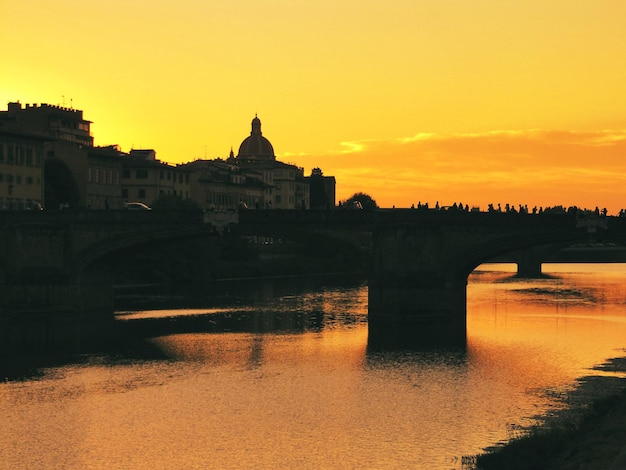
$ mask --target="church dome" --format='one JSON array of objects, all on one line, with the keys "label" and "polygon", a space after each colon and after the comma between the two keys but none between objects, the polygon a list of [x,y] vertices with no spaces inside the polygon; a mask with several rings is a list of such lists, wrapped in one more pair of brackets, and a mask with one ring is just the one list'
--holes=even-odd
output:
[{"label": "church dome", "polygon": [[268,139],[262,136],[261,127],[261,122],[257,115],[252,121],[252,128],[250,136],[243,140],[239,148],[237,158],[244,160],[275,160],[274,148]]}]

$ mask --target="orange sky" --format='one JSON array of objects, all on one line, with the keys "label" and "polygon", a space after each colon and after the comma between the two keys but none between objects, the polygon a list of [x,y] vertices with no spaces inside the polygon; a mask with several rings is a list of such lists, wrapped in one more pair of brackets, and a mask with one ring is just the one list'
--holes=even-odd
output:
[{"label": "orange sky", "polygon": [[280,160],[303,166],[307,175],[314,166],[337,178],[338,199],[365,190],[382,206],[407,207],[419,201],[447,205],[457,201],[486,208],[488,203],[606,207],[613,213],[626,206],[626,27],[626,2],[619,0],[572,1],[568,0],[315,0],[149,0],[31,0],[19,2],[0,0],[0,48],[0,101],[9,102],[62,104],[84,110],[97,145],[119,144],[125,152],[133,148],[155,148],[159,159],[177,164],[199,158],[226,157],[250,133],[250,122],[257,112]]}]

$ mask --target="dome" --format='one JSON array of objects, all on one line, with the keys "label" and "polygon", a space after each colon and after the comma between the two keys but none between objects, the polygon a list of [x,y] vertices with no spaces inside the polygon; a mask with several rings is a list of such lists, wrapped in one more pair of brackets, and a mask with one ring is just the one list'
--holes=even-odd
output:
[{"label": "dome", "polygon": [[243,140],[239,148],[237,158],[245,160],[275,160],[275,156],[273,147],[269,140],[262,136],[261,127],[261,122],[257,115],[252,121],[252,128],[250,136]]}]

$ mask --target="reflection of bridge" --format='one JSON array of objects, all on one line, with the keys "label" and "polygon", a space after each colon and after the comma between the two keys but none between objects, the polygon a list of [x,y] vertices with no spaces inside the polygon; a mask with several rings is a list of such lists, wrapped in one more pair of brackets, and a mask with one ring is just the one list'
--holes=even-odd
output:
[{"label": "reflection of bridge", "polygon": [[[279,211],[242,211],[230,232],[300,240],[319,248],[326,243],[342,244],[369,259],[369,311],[370,339],[372,343],[395,343],[436,337],[442,341],[465,341],[466,280],[473,269],[483,262],[505,255],[535,275],[542,260],[548,260],[560,249],[577,244],[599,241],[621,243],[626,239],[626,220],[611,217],[580,219],[573,215],[537,215],[501,213],[466,213],[413,210],[365,211]],[[33,314],[44,315],[45,321],[77,329],[76,319],[89,315],[93,318],[108,318],[112,312],[112,285],[111,260],[138,246],[166,241],[215,235],[214,227],[198,214],[116,211],[67,212],[45,213],[26,212],[0,214],[2,248],[0,252],[0,327],[4,333]]]}]

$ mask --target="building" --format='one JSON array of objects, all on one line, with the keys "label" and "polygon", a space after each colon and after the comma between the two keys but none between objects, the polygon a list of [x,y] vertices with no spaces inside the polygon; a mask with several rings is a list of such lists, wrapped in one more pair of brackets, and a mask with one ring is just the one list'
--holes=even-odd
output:
[{"label": "building", "polygon": [[335,207],[336,195],[336,181],[334,176],[324,176],[322,170],[319,168],[313,168],[310,176],[304,179],[308,181],[310,190],[310,209],[323,209]]},{"label": "building", "polygon": [[15,131],[4,130],[0,121],[0,209],[7,210],[39,209],[44,198],[43,157],[46,138],[38,135]]},{"label": "building", "polygon": [[48,209],[63,207],[78,207],[100,209],[118,206],[121,199],[120,175],[121,171],[121,152],[114,147],[94,147],[94,142],[90,130],[91,122],[83,118],[83,111],[70,108],[46,104],[22,106],[19,102],[8,103],[8,110],[0,112],[0,127],[8,131],[36,136],[43,141],[43,158],[41,163],[43,175],[43,204]]},{"label": "building", "polygon": [[7,111],[0,112],[0,120],[10,124],[15,129],[43,135],[50,138],[50,141],[66,141],[78,146],[93,147],[93,138],[90,133],[90,126],[91,122],[84,119],[82,110],[46,104],[34,105],[27,104],[23,108],[20,102],[9,102]]},{"label": "building", "polygon": [[191,185],[191,198],[204,209],[216,209],[221,210],[236,209],[241,207],[258,208],[265,208],[265,195],[266,185],[262,180],[262,175],[254,172],[246,173],[238,166],[220,159],[213,160],[199,160],[181,165],[190,171]]},{"label": "building", "polygon": [[173,195],[186,200],[191,197],[190,182],[191,171],[183,166],[173,166],[161,161],[156,158],[156,152],[150,148],[143,150],[132,150],[122,158],[122,200],[126,202],[140,202],[150,205],[162,195]]},{"label": "building", "polygon": [[123,207],[122,189],[121,180],[123,158],[126,154],[121,151],[117,145],[102,147],[93,147],[87,149],[87,163],[86,204],[88,208],[95,209],[111,209]]},{"label": "building", "polygon": [[[0,208],[23,209],[42,204],[48,209],[72,207],[95,209],[122,208],[125,202],[140,202],[150,205],[162,195],[174,195],[183,199],[191,199],[206,209],[264,208],[299,209],[311,207],[311,184],[316,185],[320,181],[304,177],[303,168],[276,160],[273,146],[261,131],[261,122],[257,115],[253,118],[250,135],[241,142],[237,156],[231,151],[228,160],[199,160],[183,165],[171,165],[157,159],[153,149],[139,149],[124,153],[116,145],[101,147],[95,146],[91,131],[91,122],[84,119],[82,110],[46,104],[22,106],[19,102],[10,102],[6,111],[0,111]],[[334,177],[324,177],[324,206],[334,205]],[[314,206],[321,205],[317,199]]]},{"label": "building", "polygon": [[270,141],[262,135],[260,119],[256,115],[251,124],[251,134],[242,141],[236,158],[232,154],[227,162],[239,167],[244,174],[257,175],[265,186],[263,201],[263,207],[282,209],[309,208],[309,186],[304,177],[304,172],[303,168],[277,161],[275,156],[274,149]]}]

